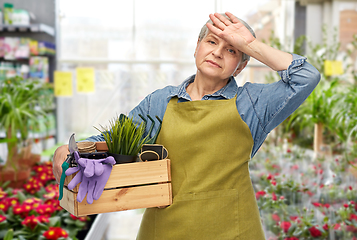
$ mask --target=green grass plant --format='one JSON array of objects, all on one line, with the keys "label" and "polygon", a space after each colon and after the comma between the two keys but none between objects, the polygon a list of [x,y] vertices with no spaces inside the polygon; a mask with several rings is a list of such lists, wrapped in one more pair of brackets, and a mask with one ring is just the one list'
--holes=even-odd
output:
[{"label": "green grass plant", "polygon": [[109,126],[105,127],[101,126],[102,130],[95,127],[98,131],[100,131],[104,138],[108,147],[108,152],[117,154],[134,156],[138,154],[143,144],[147,141],[147,137],[144,137],[145,133],[145,126],[142,122],[141,124],[134,123],[133,118],[129,118],[122,114],[120,116],[113,119],[109,121]]}]

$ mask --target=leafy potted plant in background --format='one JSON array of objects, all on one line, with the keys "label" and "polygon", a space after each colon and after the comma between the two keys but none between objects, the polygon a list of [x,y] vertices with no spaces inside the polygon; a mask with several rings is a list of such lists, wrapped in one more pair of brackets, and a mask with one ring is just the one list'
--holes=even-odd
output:
[{"label": "leafy potted plant in background", "polygon": [[26,146],[28,142],[29,130],[32,127],[28,125],[31,119],[32,124],[37,124],[39,118],[47,114],[39,107],[39,101],[43,88],[43,84],[34,80],[28,81],[29,80],[24,80],[20,77],[15,77],[4,81],[0,85],[0,129],[5,131],[5,138],[1,141],[6,143],[8,152],[7,159],[1,171],[3,174],[5,170],[12,169],[16,172],[20,170],[19,160],[24,153],[24,150],[31,151],[31,148]]},{"label": "leafy potted plant in background", "polygon": [[147,137],[145,137],[145,123],[137,124],[134,123],[133,118],[129,118],[122,114],[118,117],[117,117],[110,121],[109,127],[105,127],[101,126],[102,130],[95,128],[100,131],[104,138],[108,148],[108,155],[113,156],[117,163],[124,163],[135,162],[138,154],[143,144],[147,141]]}]

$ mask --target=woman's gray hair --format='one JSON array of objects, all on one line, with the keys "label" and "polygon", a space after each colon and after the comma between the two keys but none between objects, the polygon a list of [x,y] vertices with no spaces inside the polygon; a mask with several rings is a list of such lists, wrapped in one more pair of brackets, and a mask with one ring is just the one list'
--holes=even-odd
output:
[{"label": "woman's gray hair", "polygon": [[[198,38],[200,42],[204,37],[206,37],[209,31],[209,30],[206,25],[208,23],[214,24],[213,23],[211,19],[209,19],[203,27],[202,27]],[[249,30],[252,35],[256,38],[255,32],[253,30],[246,22],[239,18],[237,19]],[[250,56],[244,53],[243,52],[242,58],[242,62],[251,60],[250,59]],[[232,22],[232,20],[225,14],[220,14],[225,17]]]}]

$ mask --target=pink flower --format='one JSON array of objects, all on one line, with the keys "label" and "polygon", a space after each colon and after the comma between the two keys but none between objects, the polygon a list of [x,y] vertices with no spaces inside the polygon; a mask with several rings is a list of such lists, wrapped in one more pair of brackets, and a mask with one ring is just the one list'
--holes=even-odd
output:
[{"label": "pink flower", "polygon": [[336,230],[341,230],[341,224],[337,223],[335,224],[333,229]]},{"label": "pink flower", "polygon": [[279,222],[280,221],[280,217],[276,214],[272,214],[272,218],[275,222]]},{"label": "pink flower", "polygon": [[347,204],[343,204],[344,207],[347,208],[350,206]]}]

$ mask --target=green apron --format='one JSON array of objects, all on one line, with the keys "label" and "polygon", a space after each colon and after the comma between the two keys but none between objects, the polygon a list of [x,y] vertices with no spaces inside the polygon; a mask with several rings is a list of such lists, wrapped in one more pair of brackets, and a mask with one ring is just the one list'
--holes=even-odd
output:
[{"label": "green apron", "polygon": [[173,200],[173,204],[164,209],[154,208],[146,209],[142,221],[138,235],[137,240],[230,240],[234,239],[245,240],[261,240],[265,239],[249,173],[248,165],[253,145],[253,140],[248,126],[243,122],[236,108],[236,98],[228,100],[215,100],[193,101],[178,103],[176,97],[170,100],[163,119],[162,128],[156,142],[163,145],[168,149],[171,165]]}]

